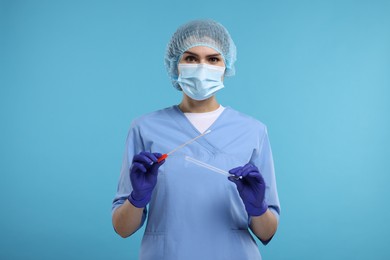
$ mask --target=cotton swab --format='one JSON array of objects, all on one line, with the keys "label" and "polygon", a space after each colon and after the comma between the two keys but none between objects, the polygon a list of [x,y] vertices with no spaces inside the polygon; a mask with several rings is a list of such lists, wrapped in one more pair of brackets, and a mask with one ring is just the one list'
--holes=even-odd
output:
[{"label": "cotton swab", "polygon": [[197,139],[211,132],[211,130],[208,130],[206,131],[200,135],[188,141],[177,147],[173,150],[169,152],[164,154],[159,158],[158,159],[158,163],[165,159],[170,155],[180,149],[189,144],[193,142]]}]

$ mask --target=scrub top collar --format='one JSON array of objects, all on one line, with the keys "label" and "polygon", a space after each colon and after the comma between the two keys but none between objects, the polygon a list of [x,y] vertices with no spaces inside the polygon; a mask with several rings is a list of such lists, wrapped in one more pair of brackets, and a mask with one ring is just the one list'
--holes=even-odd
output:
[{"label": "scrub top collar", "polygon": [[[227,116],[228,112],[230,109],[230,107],[225,107],[224,111],[223,111],[213,124],[205,131],[210,130],[212,131],[201,138],[200,138],[195,141],[204,147],[209,151],[214,154],[216,153],[220,153],[224,152],[222,151],[212,144],[209,140],[212,140],[212,136],[215,136],[219,133],[215,133],[217,130],[220,123],[223,118]],[[180,109],[178,105],[174,105],[173,110],[177,116],[173,117],[173,118],[184,131],[185,132],[189,134],[192,138],[201,134],[192,124],[185,115]]]}]

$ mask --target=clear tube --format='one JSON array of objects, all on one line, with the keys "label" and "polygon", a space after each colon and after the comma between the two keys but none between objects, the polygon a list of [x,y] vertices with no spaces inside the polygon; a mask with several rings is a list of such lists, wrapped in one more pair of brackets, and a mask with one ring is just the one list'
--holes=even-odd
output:
[{"label": "clear tube", "polygon": [[199,166],[206,168],[210,170],[228,177],[234,176],[236,175],[230,174],[230,173],[226,171],[213,166],[188,156],[185,156],[185,160],[193,163]]}]

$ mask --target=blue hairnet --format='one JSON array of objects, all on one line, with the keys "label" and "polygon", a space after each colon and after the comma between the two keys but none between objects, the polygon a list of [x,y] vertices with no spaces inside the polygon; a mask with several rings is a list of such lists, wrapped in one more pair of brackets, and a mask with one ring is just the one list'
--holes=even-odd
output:
[{"label": "blue hairnet", "polygon": [[168,73],[171,78],[174,87],[181,91],[180,87],[176,81],[178,77],[178,64],[184,52],[193,47],[198,46],[206,46],[214,49],[222,55],[226,68],[224,76],[231,76],[235,74],[234,63],[236,60],[236,47],[230,35],[224,26],[217,22],[208,19],[206,20],[195,20],[187,23],[178,28],[172,37],[167,47],[165,58],[165,65]]}]

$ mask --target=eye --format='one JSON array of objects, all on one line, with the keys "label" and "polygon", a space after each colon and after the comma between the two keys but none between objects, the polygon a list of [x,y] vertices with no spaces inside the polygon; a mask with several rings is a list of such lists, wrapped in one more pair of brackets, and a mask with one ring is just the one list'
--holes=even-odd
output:
[{"label": "eye", "polygon": [[190,56],[186,56],[185,59],[185,61],[189,63],[193,63],[197,61],[197,60],[195,56],[188,55]]},{"label": "eye", "polygon": [[210,57],[209,60],[210,63],[217,63],[221,60],[219,58],[215,57]]}]

